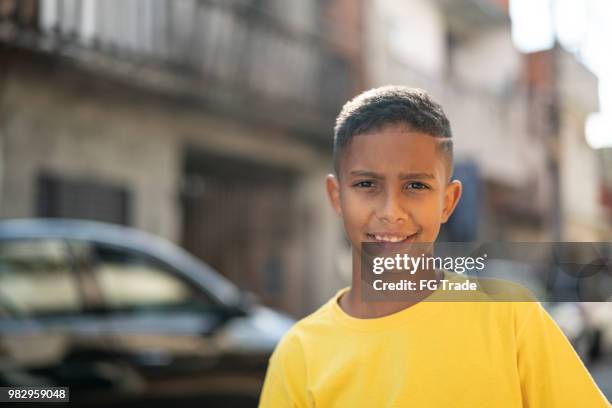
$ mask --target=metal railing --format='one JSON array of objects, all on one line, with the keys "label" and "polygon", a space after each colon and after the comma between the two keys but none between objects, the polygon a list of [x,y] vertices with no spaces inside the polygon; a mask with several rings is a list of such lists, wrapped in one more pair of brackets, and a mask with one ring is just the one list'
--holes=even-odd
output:
[{"label": "metal railing", "polygon": [[13,35],[30,34],[50,45],[50,49],[57,52],[69,47],[98,52],[104,55],[138,64],[159,66],[176,74],[196,81],[198,92],[208,95],[232,95],[229,103],[238,104],[251,100],[248,108],[274,110],[268,113],[291,119],[294,113],[297,121],[315,118],[330,122],[350,93],[351,80],[347,61],[316,34],[297,30],[250,2],[230,0],[0,0],[0,23],[6,35],[10,23]]}]

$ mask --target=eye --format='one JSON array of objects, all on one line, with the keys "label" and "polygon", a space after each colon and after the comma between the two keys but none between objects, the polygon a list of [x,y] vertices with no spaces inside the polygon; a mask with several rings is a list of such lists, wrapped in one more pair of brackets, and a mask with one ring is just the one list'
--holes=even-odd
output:
[{"label": "eye", "polygon": [[353,187],[361,188],[366,189],[371,188],[374,186],[374,182],[369,180],[364,180],[366,181],[360,181],[354,184],[353,183]]},{"label": "eye", "polygon": [[411,182],[407,184],[407,188],[412,189],[421,190],[430,188],[429,186],[423,183],[419,182]]}]

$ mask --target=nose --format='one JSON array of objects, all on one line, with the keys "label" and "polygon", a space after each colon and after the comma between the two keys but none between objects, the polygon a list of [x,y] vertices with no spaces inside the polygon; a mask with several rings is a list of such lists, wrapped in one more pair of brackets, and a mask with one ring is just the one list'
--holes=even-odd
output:
[{"label": "nose", "polygon": [[394,192],[390,191],[385,195],[384,201],[379,211],[378,217],[381,221],[392,224],[399,223],[403,223],[407,221],[408,215],[402,203],[400,195]]}]

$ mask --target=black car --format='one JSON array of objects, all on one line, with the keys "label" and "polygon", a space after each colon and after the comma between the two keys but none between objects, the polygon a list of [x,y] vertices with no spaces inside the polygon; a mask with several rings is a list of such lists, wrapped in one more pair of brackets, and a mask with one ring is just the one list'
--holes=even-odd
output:
[{"label": "black car", "polygon": [[289,317],[259,305],[212,269],[169,242],[133,229],[90,221],[33,219],[0,221],[0,386],[69,386],[71,405],[154,406],[255,406],[258,398],[269,356],[279,339],[294,322]]}]

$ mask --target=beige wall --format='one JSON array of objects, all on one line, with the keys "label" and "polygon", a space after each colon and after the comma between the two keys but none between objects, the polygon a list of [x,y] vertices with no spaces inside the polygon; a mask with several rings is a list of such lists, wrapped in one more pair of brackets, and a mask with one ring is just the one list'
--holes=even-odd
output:
[{"label": "beige wall", "polygon": [[561,139],[561,162],[560,171],[562,200],[563,204],[564,240],[571,241],[597,241],[603,239],[605,231],[604,215],[601,207],[599,194],[600,190],[599,163],[597,159],[597,153],[587,145],[584,136],[584,122],[566,116],[566,122],[562,130]]},{"label": "beige wall", "polygon": [[39,173],[43,171],[75,179],[90,179],[109,183],[129,189],[132,198],[130,212],[134,226],[174,240],[179,234],[179,219],[177,213],[177,189],[180,167],[177,142],[168,131],[157,123],[153,112],[148,112],[137,104],[111,98],[96,99],[68,81],[64,82],[59,78],[48,80],[27,69],[13,72],[8,82],[2,107],[7,114],[4,137],[6,164],[3,183],[5,191],[1,211],[2,217],[27,217],[35,214],[35,182]]},{"label": "beige wall", "polygon": [[331,153],[297,141],[293,136],[274,128],[256,127],[217,115],[208,115],[196,109],[178,106],[133,90],[123,90],[100,79],[75,71],[57,72],[41,71],[26,65],[12,71],[3,95],[2,109],[8,117],[1,138],[3,172],[0,217],[30,217],[35,215],[35,183],[39,172],[44,171],[69,179],[86,179],[121,186],[130,191],[132,226],[180,243],[182,213],[180,195],[183,173],[183,159],[186,149],[193,147],[201,151],[292,169],[299,176],[293,191],[299,205],[299,219],[286,221],[297,224],[297,237],[287,244],[286,255],[290,262],[284,299],[285,309],[298,316],[321,304],[345,282],[337,278],[335,249],[342,244],[342,227],[328,204],[325,194],[325,176],[331,169]]},{"label": "beige wall", "polygon": [[518,83],[521,71],[521,55],[513,46],[509,24],[490,28],[462,41],[452,52],[454,77],[461,82],[471,87],[497,93],[510,92]]},{"label": "beige wall", "polygon": [[369,0],[364,2],[364,36],[366,51],[364,59],[368,86],[373,86],[391,83],[404,83],[402,68],[407,66],[417,71],[427,73],[433,76],[440,76],[444,73],[445,65],[445,28],[443,16],[434,2],[423,0]]},{"label": "beige wall", "polygon": [[561,52],[559,56],[560,78],[560,95],[562,99],[562,125],[560,137],[561,146],[560,159],[561,190],[563,205],[564,239],[568,241],[596,241],[609,239],[612,229],[606,225],[604,212],[600,198],[600,187],[602,182],[599,152],[588,146],[585,137],[585,120],[589,113],[598,110],[597,104],[598,96],[596,77],[569,53]]}]

